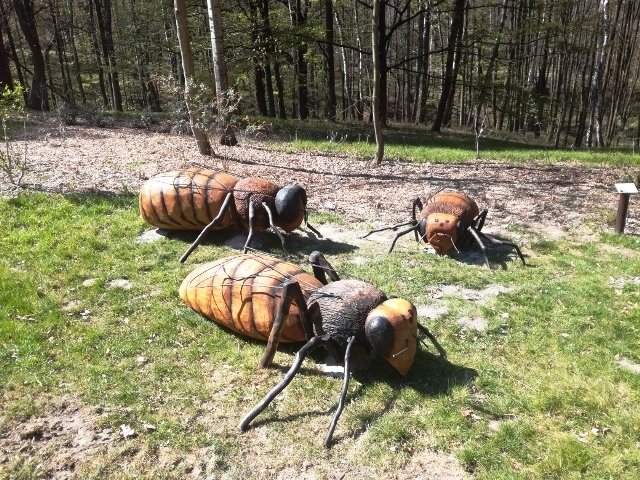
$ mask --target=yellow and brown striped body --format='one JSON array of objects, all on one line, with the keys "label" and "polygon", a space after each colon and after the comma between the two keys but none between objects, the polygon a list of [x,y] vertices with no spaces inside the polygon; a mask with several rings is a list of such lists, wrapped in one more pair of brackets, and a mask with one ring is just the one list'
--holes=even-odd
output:
[{"label": "yellow and brown striped body", "polygon": [[475,218],[479,213],[479,209],[475,201],[465,194],[460,192],[449,192],[445,191],[435,195],[428,200],[420,215],[426,222],[426,232],[425,241],[435,248],[437,253],[445,253],[452,248],[459,239],[462,231],[459,227],[465,228],[473,224]]},{"label": "yellow and brown striped body", "polygon": [[[321,282],[298,266],[265,255],[253,254],[245,254],[225,258],[200,266],[188,275],[182,283],[179,293],[183,302],[199,313],[237,332],[259,340],[267,340],[281,300],[283,284],[290,280],[297,281],[301,288],[303,296],[307,301],[310,294],[322,286]],[[306,340],[300,320],[298,307],[293,303],[285,320],[281,338],[282,342],[297,342]]]},{"label": "yellow and brown striped body", "polygon": [[[207,169],[189,169],[172,171],[158,174],[147,180],[140,190],[139,200],[140,216],[148,223],[157,227],[172,230],[201,230],[217,216],[227,194],[233,191],[238,179],[221,170],[216,171]],[[216,230],[227,228],[235,225],[229,208],[221,222],[216,226]]]}]

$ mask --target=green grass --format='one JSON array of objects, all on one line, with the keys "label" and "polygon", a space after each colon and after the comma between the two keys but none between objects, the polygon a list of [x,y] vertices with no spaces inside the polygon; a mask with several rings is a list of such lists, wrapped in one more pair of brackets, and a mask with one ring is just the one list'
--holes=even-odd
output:
[{"label": "green grass", "polygon": [[[511,163],[536,162],[550,164],[561,162],[576,164],[623,166],[640,166],[640,149],[633,149],[630,145],[618,148],[598,149],[554,149],[544,143],[544,137],[535,138],[531,135],[499,134],[496,136],[485,136],[480,139],[480,158],[485,161],[495,161]],[[375,139],[372,125],[343,122],[332,123],[319,121],[307,121],[303,124],[289,120],[265,119],[273,124],[273,129],[279,140],[276,148],[292,151],[320,151],[370,160],[375,154]],[[384,130],[385,160],[399,160],[420,163],[445,163],[474,162],[476,157],[475,138],[470,130],[445,130],[441,133],[433,133],[426,127],[407,124],[392,124]]]},{"label": "green grass", "polygon": [[[407,248],[359,265],[350,262],[351,251],[336,244],[328,259],[346,276],[367,279],[389,293],[423,304],[435,302],[429,292],[445,283],[478,290],[496,283],[512,289],[481,304],[454,297],[440,299],[450,311],[428,325],[449,354],[447,363],[437,359],[432,349],[421,347],[410,375],[401,379],[385,364],[354,375],[346,407],[336,432],[336,445],[327,452],[321,445],[340,391],[341,380],[320,375],[312,360],[248,433],[239,433],[236,424],[289,367],[296,347],[284,346],[275,357],[278,368],[260,372],[256,367],[265,345],[235,336],[205,320],[181,304],[176,292],[181,281],[196,264],[234,253],[215,239],[198,248],[185,265],[176,261],[192,238],[173,236],[148,244],[135,243],[138,235],[149,228],[138,218],[135,196],[52,196],[25,194],[13,200],[0,199],[0,307],[0,379],[1,391],[0,438],[31,419],[45,414],[57,398],[71,398],[92,411],[103,411],[92,420],[97,431],[128,424],[139,433],[134,439],[115,439],[107,453],[92,455],[78,462],[77,473],[83,478],[182,478],[197,466],[214,478],[271,477],[291,465],[298,471],[309,469],[319,478],[330,478],[337,468],[363,479],[368,468],[391,476],[427,449],[453,454],[479,478],[635,478],[640,467],[640,375],[618,368],[618,358],[640,364],[640,285],[632,280],[640,270],[640,243],[635,236],[605,235],[596,243],[540,242],[527,247],[528,266],[509,260],[491,270]],[[0,476],[11,478],[45,478],[46,454],[12,453],[0,467]],[[484,333],[465,330],[456,323],[462,315],[484,317],[490,326]],[[300,236],[293,242],[301,259],[316,246]],[[129,279],[131,289],[108,288],[113,279]],[[315,225],[336,220],[319,216],[310,218]],[[269,238],[268,247],[279,256],[277,239]]]}]

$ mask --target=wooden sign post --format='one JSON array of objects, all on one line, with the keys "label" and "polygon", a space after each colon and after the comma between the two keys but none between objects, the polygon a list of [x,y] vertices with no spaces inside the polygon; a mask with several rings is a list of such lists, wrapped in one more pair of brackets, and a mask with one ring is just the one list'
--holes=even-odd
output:
[{"label": "wooden sign post", "polygon": [[634,183],[617,183],[615,186],[618,193],[620,194],[615,224],[615,232],[620,234],[624,232],[628,210],[629,201],[630,195],[638,193],[638,189]]}]

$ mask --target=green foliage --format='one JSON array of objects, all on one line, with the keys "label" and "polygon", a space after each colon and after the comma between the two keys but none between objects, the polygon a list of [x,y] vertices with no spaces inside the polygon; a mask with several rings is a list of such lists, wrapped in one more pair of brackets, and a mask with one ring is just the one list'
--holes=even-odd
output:
[{"label": "green foliage", "polygon": [[26,145],[24,152],[17,152],[13,146],[9,134],[9,124],[10,120],[15,119],[19,121],[26,122],[26,116],[23,101],[23,93],[21,85],[12,89],[5,85],[3,89],[0,93],[0,123],[2,128],[4,148],[0,153],[0,169],[7,177],[12,184],[17,186],[21,184],[23,178],[28,168],[27,160]]},{"label": "green foliage", "polygon": [[[23,91],[21,86],[19,85],[12,89],[5,85],[0,94],[0,121],[2,121],[4,125],[13,115],[20,114],[24,114]],[[5,139],[6,137],[6,130],[5,133]]]}]

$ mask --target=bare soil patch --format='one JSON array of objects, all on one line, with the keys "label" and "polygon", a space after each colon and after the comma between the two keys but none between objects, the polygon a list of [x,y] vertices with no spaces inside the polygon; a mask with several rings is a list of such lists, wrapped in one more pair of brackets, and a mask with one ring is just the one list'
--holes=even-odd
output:
[{"label": "bare soil patch", "polygon": [[35,476],[60,480],[75,478],[78,467],[86,457],[103,455],[114,447],[119,435],[110,428],[99,428],[97,422],[103,410],[90,409],[69,398],[48,399],[41,414],[22,422],[8,422],[0,431],[0,463],[16,469],[30,470]]},{"label": "bare soil patch", "polygon": [[[487,232],[502,232],[510,225],[545,238],[554,239],[581,229],[587,219],[595,219],[603,229],[610,229],[618,202],[613,185],[628,178],[633,169],[566,165],[507,165],[503,163],[479,161],[466,164],[417,164],[389,160],[378,167],[371,167],[366,160],[319,153],[284,153],[264,143],[249,141],[235,147],[216,147],[218,158],[199,155],[193,138],[124,127],[98,128],[79,125],[63,126],[51,119],[19,137],[17,151],[27,150],[29,172],[23,180],[27,187],[45,191],[67,193],[93,190],[107,192],[137,191],[146,178],[163,171],[194,166],[222,168],[240,177],[261,176],[283,185],[294,181],[307,188],[310,209],[341,214],[349,222],[379,225],[409,220],[411,204],[415,197],[427,197],[442,189],[458,189],[470,194],[480,207],[489,209]],[[627,233],[640,234],[640,206],[631,201]],[[0,192],[15,194],[15,190],[0,173]]]}]

